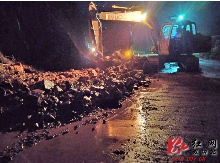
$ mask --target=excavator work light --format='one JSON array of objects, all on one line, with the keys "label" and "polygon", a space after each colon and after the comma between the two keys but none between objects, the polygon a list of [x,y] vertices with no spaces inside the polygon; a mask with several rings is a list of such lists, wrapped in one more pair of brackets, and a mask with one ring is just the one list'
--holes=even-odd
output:
[{"label": "excavator work light", "polygon": [[142,15],[141,14],[137,14],[135,18],[135,21],[140,22],[141,22],[142,19]]},{"label": "excavator work light", "polygon": [[130,58],[132,55],[132,51],[131,50],[127,50],[126,52],[125,50],[125,57]]},{"label": "excavator work light", "polygon": [[95,48],[91,48],[91,51],[94,52],[97,50]]},{"label": "excavator work light", "polygon": [[147,14],[145,13],[143,14],[136,14],[135,20],[138,22],[140,22],[146,20],[146,18]]},{"label": "excavator work light", "polygon": [[182,15],[181,14],[178,18],[178,20],[183,20],[184,16]]},{"label": "excavator work light", "polygon": [[147,12],[144,12],[141,17],[142,21],[146,20],[147,14]]}]

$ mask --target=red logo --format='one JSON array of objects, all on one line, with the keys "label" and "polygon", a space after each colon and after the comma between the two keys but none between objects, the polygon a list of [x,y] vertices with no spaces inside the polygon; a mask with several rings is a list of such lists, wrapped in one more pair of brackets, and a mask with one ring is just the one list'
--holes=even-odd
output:
[{"label": "red logo", "polygon": [[174,154],[180,155],[183,153],[181,152],[189,149],[189,148],[183,141],[181,137],[177,136],[179,137],[170,138],[168,139],[168,143],[167,154],[173,155]]}]

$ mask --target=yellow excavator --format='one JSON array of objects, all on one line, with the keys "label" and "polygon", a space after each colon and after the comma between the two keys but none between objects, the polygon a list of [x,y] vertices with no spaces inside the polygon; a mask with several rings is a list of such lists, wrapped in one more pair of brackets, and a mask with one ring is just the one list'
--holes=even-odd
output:
[{"label": "yellow excavator", "polygon": [[[146,25],[150,31],[149,36],[153,44],[151,51],[157,54],[157,63],[159,69],[163,68],[165,62],[178,62],[179,66],[183,69],[187,71],[199,71],[199,59],[191,54],[195,53],[208,52],[211,50],[211,36],[205,36],[197,32],[196,23],[188,20],[185,20],[183,16],[173,17],[171,22],[167,22],[160,26],[154,15],[152,11],[144,11],[139,8],[141,7],[122,7],[113,5],[111,11],[106,11],[98,12],[97,7],[92,1],[89,6],[89,10],[90,16],[89,20],[90,24],[90,34],[92,42],[92,50],[98,54],[99,54],[99,57],[103,58],[107,52],[113,55],[115,51],[123,49],[127,52],[125,55],[132,54],[131,50],[126,51],[126,50],[130,48],[132,44],[130,32],[131,28],[126,22],[142,23]],[[104,30],[102,24],[104,21],[108,22],[117,23],[119,24],[118,29],[112,31]],[[125,25],[121,29],[119,26],[124,23]],[[152,60],[148,56],[149,61]]]}]

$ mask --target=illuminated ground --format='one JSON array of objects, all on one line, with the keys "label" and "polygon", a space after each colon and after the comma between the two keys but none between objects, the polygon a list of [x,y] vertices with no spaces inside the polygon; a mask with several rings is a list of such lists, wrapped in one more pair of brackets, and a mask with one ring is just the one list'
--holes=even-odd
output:
[{"label": "illuminated ground", "polygon": [[[199,61],[200,67],[202,71],[201,72],[202,75],[209,78],[220,78],[220,61],[214,60],[210,60],[200,59]],[[178,65],[176,62],[172,62],[168,63],[165,63],[165,68],[160,71],[159,73],[177,73],[178,71],[179,66]]]},{"label": "illuminated ground", "polygon": [[[69,133],[50,140],[44,140],[35,146],[27,149],[17,155],[12,162],[39,162],[46,163],[53,162],[57,163],[62,162],[148,162],[171,162],[171,158],[166,154],[168,138],[176,136],[181,136],[186,144],[190,145],[191,139],[196,138],[204,142],[212,138],[219,140],[220,118],[219,110],[220,104],[219,90],[220,86],[220,81],[216,79],[206,78],[198,74],[177,73],[179,74],[158,74],[156,79],[152,79],[152,85],[148,88],[143,88],[131,98],[127,99],[122,108],[117,110],[115,114],[111,114],[107,119],[106,125],[101,121],[95,124],[82,125],[85,120],[55,129],[50,130],[51,133],[59,133],[63,130],[69,128]],[[1,140],[5,140],[1,144],[1,149],[5,146],[11,144],[20,138],[13,138],[19,133],[1,134]],[[216,156],[209,156],[206,162],[210,163],[215,162],[219,159],[219,154]],[[182,156],[194,156],[189,152]],[[75,125],[81,125],[80,127],[74,130]]]},{"label": "illuminated ground", "polygon": [[[98,114],[85,118],[81,121],[59,127],[52,129],[48,129],[49,135],[60,135],[47,140],[43,139],[38,143],[31,147],[24,146],[24,151],[18,153],[11,162],[28,162],[56,163],[63,162],[144,162],[171,162],[171,157],[167,155],[167,146],[168,138],[176,136],[181,136],[186,144],[190,146],[190,150],[182,155],[186,160],[188,156],[194,156],[192,153],[191,140],[196,138],[205,143],[210,139],[214,139],[219,140],[220,118],[219,110],[220,104],[220,99],[219,95],[220,89],[220,79],[216,78],[219,72],[219,61],[200,60],[200,65],[202,69],[202,73],[191,73],[177,72],[178,67],[176,63],[166,63],[164,68],[161,72],[150,77],[151,83],[150,87],[143,87],[136,91],[134,95],[125,101],[122,108],[118,110],[99,110]],[[6,147],[10,148],[15,143],[25,139],[32,133],[22,132],[24,133],[14,132],[0,134],[0,152]],[[219,155],[213,156],[207,155],[207,163],[218,162]],[[35,134],[42,134],[45,130],[38,130]],[[102,115],[106,121],[98,120]],[[68,133],[63,134],[64,130],[69,130]],[[84,71],[80,71],[79,74],[83,75]],[[56,73],[55,77],[62,75]]]},{"label": "illuminated ground", "polygon": [[177,73],[179,67],[177,63],[175,62],[171,62],[163,64],[165,65],[165,68],[160,71],[159,73]]},{"label": "illuminated ground", "polygon": [[220,78],[220,61],[216,60],[210,60],[200,59],[200,66],[202,69],[203,75],[207,77],[214,78]]}]

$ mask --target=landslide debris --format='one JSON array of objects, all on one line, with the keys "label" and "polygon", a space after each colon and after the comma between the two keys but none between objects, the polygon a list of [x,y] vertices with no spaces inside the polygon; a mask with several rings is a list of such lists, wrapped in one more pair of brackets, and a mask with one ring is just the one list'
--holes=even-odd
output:
[{"label": "landslide debris", "polygon": [[0,99],[1,103],[0,108],[0,131],[7,132],[18,130],[19,132],[27,129],[31,131],[44,128],[50,128],[77,121],[88,115],[93,111],[100,108],[105,109],[121,107],[123,101],[137,90],[141,86],[149,86],[150,82],[146,74],[143,73],[143,68],[138,60],[134,58],[132,61],[130,60],[117,65],[111,66],[103,70],[99,68],[91,68],[79,70],[72,69],[64,72],[48,72],[38,71],[29,66],[24,65],[20,63],[8,62],[2,64],[4,74],[0,83]]}]

